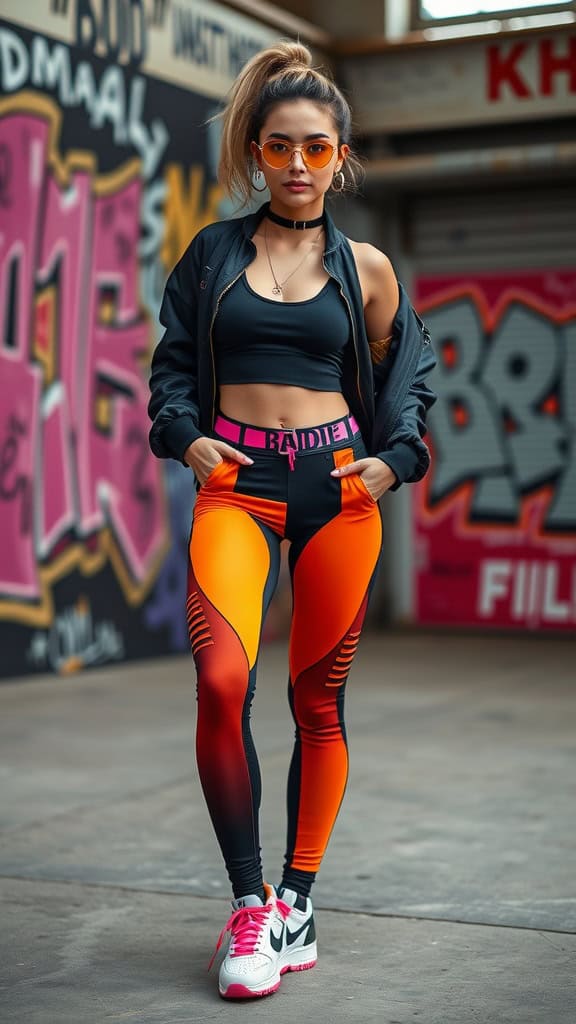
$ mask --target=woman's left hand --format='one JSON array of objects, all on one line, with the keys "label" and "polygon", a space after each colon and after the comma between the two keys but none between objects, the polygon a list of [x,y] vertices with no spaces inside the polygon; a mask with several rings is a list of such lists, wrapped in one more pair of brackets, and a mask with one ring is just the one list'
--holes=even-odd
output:
[{"label": "woman's left hand", "polygon": [[396,475],[390,467],[380,459],[375,457],[366,457],[332,470],[331,475],[339,477],[355,473],[361,475],[365,486],[375,502],[396,482]]}]

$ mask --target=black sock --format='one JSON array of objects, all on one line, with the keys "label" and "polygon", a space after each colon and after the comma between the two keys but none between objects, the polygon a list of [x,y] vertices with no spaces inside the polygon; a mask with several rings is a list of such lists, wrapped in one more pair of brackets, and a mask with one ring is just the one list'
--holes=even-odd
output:
[{"label": "black sock", "polygon": [[305,898],[310,895],[311,888],[316,876],[314,872],[303,871],[295,868],[286,868],[283,873],[281,887],[289,888]]}]

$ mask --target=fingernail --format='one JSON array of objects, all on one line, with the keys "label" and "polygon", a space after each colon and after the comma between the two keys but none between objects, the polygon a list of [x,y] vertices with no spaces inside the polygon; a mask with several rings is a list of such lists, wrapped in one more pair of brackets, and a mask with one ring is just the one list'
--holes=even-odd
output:
[{"label": "fingernail", "polygon": [[341,470],[339,469],[335,469],[331,471],[330,475],[339,475],[341,474]]},{"label": "fingernail", "polygon": [[244,454],[243,458],[245,462],[249,464],[253,464],[254,462],[254,460],[249,457],[245,455]]}]

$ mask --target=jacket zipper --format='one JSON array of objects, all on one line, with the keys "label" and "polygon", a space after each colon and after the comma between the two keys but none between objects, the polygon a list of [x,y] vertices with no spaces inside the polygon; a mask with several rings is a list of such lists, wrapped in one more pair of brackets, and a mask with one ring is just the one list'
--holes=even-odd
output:
[{"label": "jacket zipper", "polygon": [[352,329],[353,342],[355,354],[357,374],[356,375],[356,382],[357,390],[361,405],[368,423],[369,421],[361,389],[360,381],[359,357],[356,330],[355,321],[349,301],[345,293],[341,280],[337,277],[331,274],[327,267],[323,258],[322,262],[325,270],[337,283],[339,287],[340,293],[347,307],[349,317]]},{"label": "jacket zipper", "polygon": [[242,269],[224,288],[219,294],[211,321],[210,325],[209,336],[212,370],[212,383],[213,393],[211,423],[209,427],[213,428],[215,420],[216,394],[216,379],[215,362],[213,342],[213,327],[218,311],[221,300],[226,293],[236,282],[243,273],[245,268]]}]

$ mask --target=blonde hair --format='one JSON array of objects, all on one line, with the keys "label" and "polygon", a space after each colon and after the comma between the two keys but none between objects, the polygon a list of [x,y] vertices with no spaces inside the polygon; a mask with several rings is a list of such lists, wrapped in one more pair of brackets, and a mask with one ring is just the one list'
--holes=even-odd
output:
[{"label": "blonde hair", "polygon": [[[306,46],[298,42],[282,41],[255,54],[242,69],[229,92],[226,108],[215,116],[223,120],[221,150],[218,171],[218,180],[229,197],[239,196],[244,207],[253,197],[252,175],[256,167],[250,148],[251,140],[258,141],[260,130],[270,110],[276,103],[303,98],[328,108],[332,116],[337,133],[339,145],[350,144],[352,129],[351,111],[348,102],[329,75],[312,66],[312,54]],[[358,175],[363,172],[363,165],[356,155],[349,153],[343,166],[345,188],[355,188]]]}]

